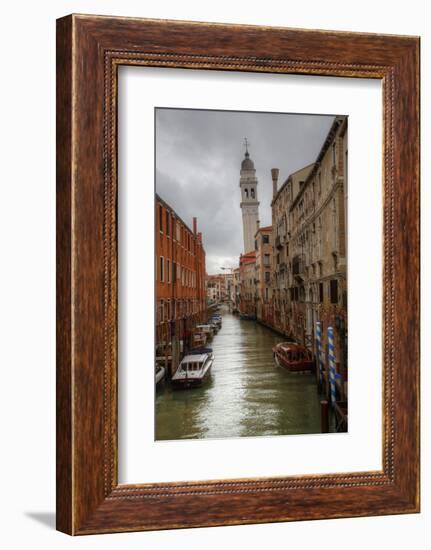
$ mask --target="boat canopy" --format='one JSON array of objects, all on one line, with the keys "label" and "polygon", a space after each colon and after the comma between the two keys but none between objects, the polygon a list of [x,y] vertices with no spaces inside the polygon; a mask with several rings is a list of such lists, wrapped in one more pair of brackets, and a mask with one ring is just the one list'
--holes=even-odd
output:
[{"label": "boat canopy", "polygon": [[303,358],[311,358],[311,353],[308,349],[303,346],[299,344],[295,343],[285,342],[287,343],[282,343],[277,346],[282,352],[289,355],[292,360],[297,360]]},{"label": "boat canopy", "polygon": [[182,364],[189,363],[195,363],[204,362],[207,358],[207,354],[204,354],[200,355],[197,354],[193,355],[188,355],[183,358],[182,363]]},{"label": "boat canopy", "polygon": [[188,352],[188,355],[196,355],[209,354],[213,352],[212,348],[206,347],[199,347],[201,348],[197,348]]}]

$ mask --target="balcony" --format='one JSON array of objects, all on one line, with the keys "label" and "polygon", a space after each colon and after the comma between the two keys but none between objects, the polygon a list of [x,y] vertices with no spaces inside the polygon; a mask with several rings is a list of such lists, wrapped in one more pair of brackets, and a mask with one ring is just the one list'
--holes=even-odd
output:
[{"label": "balcony", "polygon": [[305,263],[302,257],[298,256],[297,255],[294,259],[293,257],[292,266],[292,274],[298,276],[303,274],[305,270]]}]

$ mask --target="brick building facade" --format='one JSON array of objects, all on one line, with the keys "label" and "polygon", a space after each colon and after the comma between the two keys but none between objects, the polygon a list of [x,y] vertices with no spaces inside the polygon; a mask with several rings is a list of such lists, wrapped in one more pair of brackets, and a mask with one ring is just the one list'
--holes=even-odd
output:
[{"label": "brick building facade", "polygon": [[257,319],[265,324],[269,324],[271,319],[272,277],[273,252],[272,237],[272,226],[268,226],[257,229],[255,236],[255,250],[256,254],[255,273],[255,306]]},{"label": "brick building facade", "polygon": [[205,254],[201,233],[197,231],[197,219],[193,218],[193,229],[190,229],[187,225],[178,215],[160,196],[156,195],[155,232],[156,237],[155,248],[156,308],[156,346],[163,349],[165,353],[171,353],[173,344],[178,343],[178,349],[187,349],[191,344],[191,333],[196,324],[206,321]]},{"label": "brick building facade", "polygon": [[238,309],[240,314],[251,317],[256,317],[256,297],[255,299],[256,289],[255,279],[256,263],[256,251],[252,251],[240,256],[239,267],[239,300]]}]

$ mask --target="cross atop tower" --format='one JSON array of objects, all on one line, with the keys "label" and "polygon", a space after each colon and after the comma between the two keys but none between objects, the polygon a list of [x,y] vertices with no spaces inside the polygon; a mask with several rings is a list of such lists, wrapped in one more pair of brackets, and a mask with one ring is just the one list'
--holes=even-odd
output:
[{"label": "cross atop tower", "polygon": [[249,144],[249,142],[245,136],[244,140],[244,144],[246,149],[245,155],[248,156],[249,156],[248,148]]}]

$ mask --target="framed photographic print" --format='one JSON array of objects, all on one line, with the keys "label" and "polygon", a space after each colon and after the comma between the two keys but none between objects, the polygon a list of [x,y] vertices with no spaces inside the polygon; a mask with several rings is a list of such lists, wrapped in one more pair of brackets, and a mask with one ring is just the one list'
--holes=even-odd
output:
[{"label": "framed photographic print", "polygon": [[57,528],[69,534],[81,534],[419,512],[419,39],[414,37],[123,18],[71,15],[57,21]]}]

